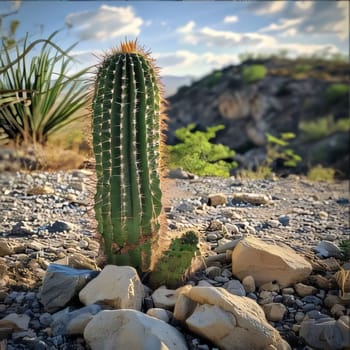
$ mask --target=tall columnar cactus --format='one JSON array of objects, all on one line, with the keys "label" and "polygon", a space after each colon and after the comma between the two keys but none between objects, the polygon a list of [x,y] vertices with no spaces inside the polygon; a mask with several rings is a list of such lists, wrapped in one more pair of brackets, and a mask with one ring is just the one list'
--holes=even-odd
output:
[{"label": "tall columnar cactus", "polygon": [[93,117],[93,146],[96,162],[97,185],[95,199],[95,211],[99,229],[104,241],[104,251],[108,263],[120,265],[131,265],[142,271],[148,271],[151,265],[153,244],[159,233],[162,210],[160,180],[160,172],[164,122],[164,115],[162,111],[162,98],[157,69],[149,55],[133,41],[123,43],[104,58],[98,70],[92,107]]}]

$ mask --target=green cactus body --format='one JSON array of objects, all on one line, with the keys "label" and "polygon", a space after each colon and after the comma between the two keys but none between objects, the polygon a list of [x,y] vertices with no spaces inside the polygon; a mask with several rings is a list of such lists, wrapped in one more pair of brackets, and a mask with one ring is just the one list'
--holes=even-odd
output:
[{"label": "green cactus body", "polygon": [[156,70],[148,54],[137,48],[136,42],[126,42],[104,59],[98,70],[92,107],[93,115],[93,148],[95,153],[97,182],[95,200],[95,211],[99,230],[104,240],[104,251],[108,263],[120,265],[130,265],[146,272],[150,267],[152,255],[152,242],[158,234],[160,227],[159,219],[162,211],[159,164],[162,135],[163,115],[161,111],[162,99]]}]

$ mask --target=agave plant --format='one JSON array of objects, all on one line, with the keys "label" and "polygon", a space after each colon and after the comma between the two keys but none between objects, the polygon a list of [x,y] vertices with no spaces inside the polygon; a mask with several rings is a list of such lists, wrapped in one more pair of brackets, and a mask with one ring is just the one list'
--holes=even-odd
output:
[{"label": "agave plant", "polygon": [[[39,143],[43,144],[47,141],[49,136],[76,119],[75,113],[86,104],[88,96],[87,91],[87,80],[84,76],[90,68],[83,69],[72,75],[68,75],[73,59],[69,54],[75,45],[64,51],[51,41],[58,32],[54,32],[48,39],[41,39],[29,45],[26,38],[22,45],[18,44],[11,50],[5,46],[0,53],[0,102],[0,127],[8,140],[14,140],[20,143]],[[38,54],[33,53],[34,44],[41,44],[41,48]]]}]

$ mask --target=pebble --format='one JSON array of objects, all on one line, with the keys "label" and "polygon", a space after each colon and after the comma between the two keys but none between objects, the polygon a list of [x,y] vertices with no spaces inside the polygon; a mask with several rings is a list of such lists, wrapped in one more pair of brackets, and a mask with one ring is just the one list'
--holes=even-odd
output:
[{"label": "pebble", "polygon": [[[167,212],[170,232],[189,227],[198,229],[212,246],[210,258],[214,263],[205,270],[203,276],[198,276],[190,284],[221,286],[238,295],[245,295],[271,311],[273,306],[279,313],[270,315],[274,326],[284,334],[292,334],[297,337],[301,322],[306,318],[340,317],[349,313],[348,307],[343,305],[326,274],[315,274],[303,284],[288,287],[281,290],[273,283],[257,290],[253,279],[250,275],[239,282],[232,273],[229,259],[237,243],[244,235],[255,235],[261,238],[286,244],[300,253],[318,253],[321,260],[327,257],[314,249],[322,242],[320,246],[338,260],[339,241],[350,234],[348,222],[348,199],[343,197],[348,185],[320,183],[311,186],[308,182],[297,182],[291,179],[244,181],[237,183],[235,179],[205,178],[171,180],[188,196],[183,196],[175,191]],[[0,208],[5,219],[0,222],[0,242],[5,240],[11,248],[9,255],[0,258],[0,275],[2,266],[6,266],[8,279],[13,280],[17,289],[2,291],[0,282],[0,319],[11,314],[24,314],[30,319],[27,333],[18,334],[16,339],[7,338],[7,350],[31,349],[85,349],[84,340],[80,337],[52,336],[49,331],[52,315],[46,312],[40,302],[36,285],[41,282],[49,263],[61,260],[68,261],[71,256],[75,256],[74,264],[95,264],[95,259],[98,255],[99,243],[94,237],[95,226],[89,211],[92,206],[94,191],[91,172],[78,170],[69,172],[0,174]],[[163,309],[148,312],[165,321],[171,321],[171,313]],[[192,336],[190,343],[196,343],[196,349],[215,350],[212,346]],[[221,201],[215,204],[207,202],[209,196],[218,194]],[[145,310],[155,307],[151,298],[145,298]],[[22,271],[26,273],[14,275],[14,271]],[[240,192],[245,195],[245,201],[241,200]]]}]

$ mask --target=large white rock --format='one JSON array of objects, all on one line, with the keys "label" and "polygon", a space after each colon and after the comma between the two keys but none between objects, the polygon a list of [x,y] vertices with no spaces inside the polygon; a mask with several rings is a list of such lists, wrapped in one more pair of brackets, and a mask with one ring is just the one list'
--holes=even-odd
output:
[{"label": "large white rock", "polygon": [[[177,314],[176,310],[181,310],[180,318],[191,331],[206,338],[222,350],[242,350],[251,349],[262,350],[270,346],[274,346],[278,350],[285,350],[290,349],[289,345],[283,340],[278,332],[267,322],[264,312],[258,304],[249,298],[231,294],[223,288],[207,287],[194,287],[183,291],[183,297],[179,297],[175,306],[174,317],[176,318]],[[186,311],[186,304],[191,308]],[[197,306],[193,309],[194,302]],[[190,299],[191,303],[187,300]]]},{"label": "large white rock", "polygon": [[292,249],[286,246],[281,246],[273,244],[267,243],[255,237],[246,237],[237,244],[232,254],[232,273],[241,280],[249,275],[253,277],[257,286],[260,286],[265,283],[273,281],[277,281],[281,288],[283,288],[294,284],[300,282],[310,275],[312,268],[311,264],[305,259],[299,255]]},{"label": "large white rock", "polygon": [[186,342],[182,334],[176,329],[163,321],[157,319],[146,315],[136,310],[105,310],[95,315],[85,328],[84,333],[84,337],[88,345],[94,350],[136,349],[139,350],[187,350]]},{"label": "large white rock", "polygon": [[136,271],[133,267],[125,266],[106,265],[98,276],[91,281],[80,291],[79,296],[80,301],[85,305],[94,304],[103,304],[108,305],[115,309],[126,308],[130,309],[141,310],[142,303],[144,296],[144,288]]}]

